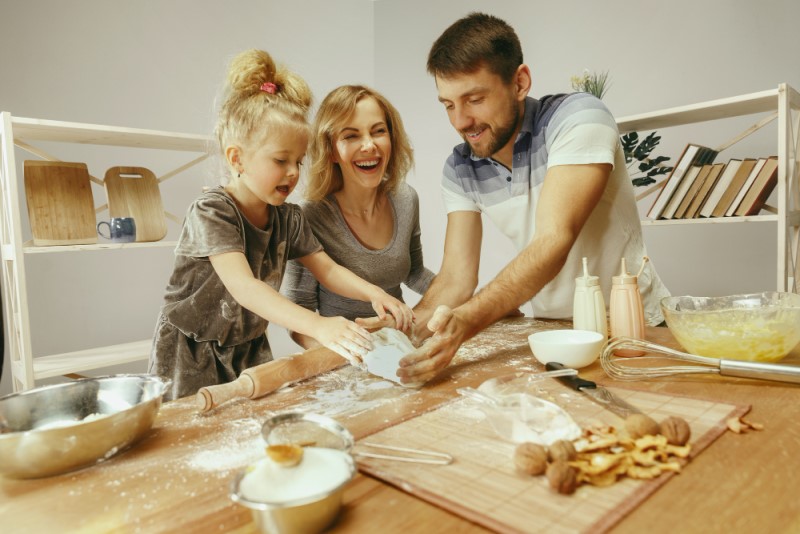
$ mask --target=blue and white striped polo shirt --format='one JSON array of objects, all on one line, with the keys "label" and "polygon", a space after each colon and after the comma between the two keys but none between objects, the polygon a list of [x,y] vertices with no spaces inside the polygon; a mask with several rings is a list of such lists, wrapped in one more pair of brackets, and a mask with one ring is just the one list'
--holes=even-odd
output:
[{"label": "blue and white striped polo shirt", "polygon": [[[582,257],[588,257],[590,273],[599,276],[608,303],[612,276],[619,274],[621,258],[625,257],[630,270],[636,272],[646,254],[632,185],[626,169],[615,120],[602,101],[586,93],[548,95],[540,99],[526,98],[523,123],[514,145],[513,166],[511,170],[489,158],[474,158],[467,143],[458,144],[446,162],[442,182],[443,196],[447,212],[472,211],[484,213],[521,251],[529,244],[535,232],[535,213],[540,192],[550,166],[607,163],[614,166],[605,192],[581,231],[561,272],[532,299],[534,317],[567,318],[572,316],[573,297],[575,278],[582,275]],[[647,322],[655,325],[663,320],[658,301],[669,294],[651,264],[641,275],[639,283],[644,302]]]}]

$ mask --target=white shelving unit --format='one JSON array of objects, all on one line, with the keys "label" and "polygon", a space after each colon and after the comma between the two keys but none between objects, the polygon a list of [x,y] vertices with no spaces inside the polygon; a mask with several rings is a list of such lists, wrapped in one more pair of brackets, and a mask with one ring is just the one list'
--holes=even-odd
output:
[{"label": "white shelving unit", "polygon": [[[751,216],[690,219],[654,220],[647,219],[642,221],[643,226],[694,224],[728,224],[762,222],[776,223],[777,257],[776,290],[798,292],[798,280],[800,276],[800,173],[798,169],[797,153],[800,148],[800,94],[785,83],[774,89],[621,118],[617,122],[621,134],[633,131],[658,130],[677,126],[742,116],[761,114],[757,122],[722,146],[718,147],[720,151],[740,141],[752,133],[777,120],[777,133],[776,146],[779,163],[778,167],[777,206],[766,206],[767,214]],[[639,200],[654,193],[664,184],[663,180],[639,196]]]},{"label": "white shelving unit", "polygon": [[[2,196],[0,207],[0,255],[2,259],[2,292],[5,330],[14,391],[33,388],[36,380],[54,376],[65,375],[147,359],[151,348],[151,339],[66,353],[33,357],[31,346],[31,330],[29,316],[29,295],[26,278],[25,256],[29,254],[64,253],[98,250],[129,249],[156,247],[174,247],[176,242],[164,241],[148,243],[102,244],[35,247],[32,242],[23,240],[20,211],[25,204],[24,191],[15,160],[15,146],[43,159],[53,161],[59,160],[32,144],[38,141],[100,145],[197,153],[194,158],[183,165],[159,177],[161,183],[208,158],[211,139],[207,136],[15,117],[2,111],[0,129],[0,147],[2,164],[0,168],[0,192]],[[179,224],[181,219],[170,213],[164,213],[168,218]],[[95,207],[97,212],[106,211],[107,205]],[[102,180],[91,177],[92,182],[102,185]]]}]

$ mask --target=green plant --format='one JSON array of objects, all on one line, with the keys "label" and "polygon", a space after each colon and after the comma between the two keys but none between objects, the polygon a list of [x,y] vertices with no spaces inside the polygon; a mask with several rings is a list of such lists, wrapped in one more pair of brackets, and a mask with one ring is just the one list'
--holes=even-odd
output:
[{"label": "green plant", "polygon": [[608,72],[598,73],[591,73],[585,68],[581,76],[575,76],[571,77],[571,86],[574,91],[589,93],[602,100],[603,95],[607,92],[610,86]]},{"label": "green plant", "polygon": [[[651,154],[660,142],[661,138],[655,131],[640,140],[638,132],[629,132],[619,138],[623,149],[628,171],[634,186],[645,186],[656,182],[656,177],[671,172],[673,167],[663,165],[671,158],[663,156],[650,158]],[[589,93],[600,99],[604,96],[610,87],[610,83],[608,71],[600,73],[594,73],[585,68],[581,76],[572,76],[571,81],[572,90]]]},{"label": "green plant", "polygon": [[[669,157],[661,156],[650,158],[650,155],[660,142],[661,138],[654,131],[640,141],[638,132],[628,132],[620,138],[628,170],[634,186],[645,186],[656,182],[656,177],[671,172],[673,167],[663,165],[664,162],[669,161]],[[631,172],[631,168],[636,165],[636,171]]]}]

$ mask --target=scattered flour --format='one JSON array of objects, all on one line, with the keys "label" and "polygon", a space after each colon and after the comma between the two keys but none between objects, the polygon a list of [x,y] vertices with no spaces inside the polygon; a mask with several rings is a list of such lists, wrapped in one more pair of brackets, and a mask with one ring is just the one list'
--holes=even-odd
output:
[{"label": "scattered flour", "polygon": [[316,380],[316,387],[307,401],[293,404],[292,409],[334,417],[338,416],[351,417],[407,396],[415,394],[416,390],[405,388],[386,380],[379,379],[354,366],[347,366],[334,372],[319,376]]},{"label": "scattered flour", "polygon": [[251,418],[230,421],[215,437],[215,441],[209,444],[202,444],[199,450],[191,455],[186,460],[187,467],[201,471],[228,471],[242,468],[265,457],[265,443],[261,436],[261,430],[262,422]]}]

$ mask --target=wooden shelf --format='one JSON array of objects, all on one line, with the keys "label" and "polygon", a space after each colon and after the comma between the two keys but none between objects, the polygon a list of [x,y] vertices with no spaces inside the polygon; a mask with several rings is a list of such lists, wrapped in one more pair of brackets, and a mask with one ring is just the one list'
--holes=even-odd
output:
[{"label": "wooden shelf", "polygon": [[[34,246],[32,241],[25,242],[23,237],[20,210],[25,205],[22,172],[18,176],[15,153],[17,147],[46,160],[55,159],[32,142],[53,142],[124,147],[135,149],[152,149],[201,153],[190,161],[162,175],[159,182],[177,175],[204,160],[209,155],[213,140],[208,136],[132,128],[15,117],[4,111],[0,116],[0,201],[0,243],[3,305],[6,338],[14,392],[35,387],[35,380],[119,365],[148,359],[152,341],[148,340],[96,348],[61,354],[34,357],[32,350],[28,283],[26,279],[25,257],[30,254],[44,254],[106,250],[140,250],[148,248],[173,248],[178,244],[174,241],[127,243],[103,242],[85,245]],[[166,215],[174,221],[180,223],[178,217]]]},{"label": "wooden shelf", "polygon": [[12,122],[15,139],[52,141],[72,143],[116,146],[184,151],[205,152],[209,150],[210,139],[206,136],[152,130],[127,128],[79,123],[12,117]]},{"label": "wooden shelf", "polygon": [[[144,360],[148,360],[152,345],[151,339],[134,342],[46,356],[33,358],[34,380],[65,375],[71,373],[75,373]],[[22,362],[13,362],[13,365],[20,366]]]},{"label": "wooden shelf", "polygon": [[[728,118],[758,114],[764,115],[758,122],[719,148],[720,151],[740,141],[748,135],[774,121],[777,126],[775,144],[778,161],[778,181],[776,189],[776,205],[770,209],[771,213],[756,216],[654,220],[646,219],[641,221],[642,226],[664,226],[704,224],[728,224],[766,222],[776,223],[777,253],[776,286],[778,291],[798,291],[798,281],[800,277],[800,177],[796,155],[800,152],[800,94],[787,84],[780,84],[774,89],[619,118],[617,124],[621,134],[633,131],[647,131]],[[654,194],[657,188],[651,188],[650,194]]]},{"label": "wooden shelf", "polygon": [[34,246],[31,241],[24,243],[23,250],[25,254],[57,253],[62,252],[85,251],[110,250],[131,249],[176,247],[178,241],[163,241],[149,242],[119,243],[103,243],[80,245]]},{"label": "wooden shelf", "polygon": [[701,218],[693,219],[665,219],[659,220],[643,219],[641,222],[642,226],[663,226],[689,224],[721,224],[751,222],[773,222],[778,220],[778,215],[755,215],[757,216],[735,217]]},{"label": "wooden shelf", "polygon": [[619,130],[621,134],[633,131],[653,130],[682,125],[773,111],[777,109],[778,88],[770,90],[695,104],[619,118],[617,122]]}]

